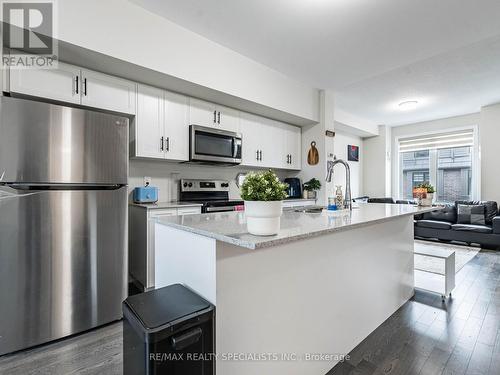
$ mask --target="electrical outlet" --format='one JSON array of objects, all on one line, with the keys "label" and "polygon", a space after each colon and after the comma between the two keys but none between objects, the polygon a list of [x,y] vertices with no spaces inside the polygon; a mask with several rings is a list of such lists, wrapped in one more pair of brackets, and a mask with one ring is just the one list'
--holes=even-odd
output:
[{"label": "electrical outlet", "polygon": [[144,186],[149,185],[151,185],[151,177],[149,177],[145,176],[143,179]]}]

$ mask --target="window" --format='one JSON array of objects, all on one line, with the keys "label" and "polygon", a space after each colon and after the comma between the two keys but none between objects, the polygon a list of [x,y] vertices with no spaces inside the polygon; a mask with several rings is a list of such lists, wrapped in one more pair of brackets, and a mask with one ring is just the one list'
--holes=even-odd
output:
[{"label": "window", "polygon": [[473,180],[474,176],[473,165],[473,143],[474,137],[473,130],[464,131],[420,137],[401,139],[399,143],[400,157],[399,195],[401,199],[413,199],[413,188],[424,182],[429,182],[436,187],[436,202],[449,203],[459,200],[473,200]]}]

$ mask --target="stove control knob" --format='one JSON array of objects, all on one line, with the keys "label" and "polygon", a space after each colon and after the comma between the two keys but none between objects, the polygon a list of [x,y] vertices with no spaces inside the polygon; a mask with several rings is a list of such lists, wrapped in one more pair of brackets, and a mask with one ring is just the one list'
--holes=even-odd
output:
[{"label": "stove control knob", "polygon": [[184,186],[185,188],[188,186],[187,182],[184,182],[183,184],[183,188]]},{"label": "stove control knob", "polygon": [[193,185],[191,182],[187,185],[190,187],[194,186]]},{"label": "stove control knob", "polygon": [[221,187],[229,187],[229,184],[227,183],[221,183]]}]

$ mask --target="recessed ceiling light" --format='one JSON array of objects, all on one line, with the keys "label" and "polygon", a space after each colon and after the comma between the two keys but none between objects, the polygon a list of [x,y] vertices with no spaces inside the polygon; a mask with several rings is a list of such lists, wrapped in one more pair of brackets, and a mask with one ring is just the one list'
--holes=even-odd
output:
[{"label": "recessed ceiling light", "polygon": [[410,101],[406,101],[399,103],[399,109],[403,111],[407,111],[416,109],[417,105],[418,105],[418,101],[414,100]]}]

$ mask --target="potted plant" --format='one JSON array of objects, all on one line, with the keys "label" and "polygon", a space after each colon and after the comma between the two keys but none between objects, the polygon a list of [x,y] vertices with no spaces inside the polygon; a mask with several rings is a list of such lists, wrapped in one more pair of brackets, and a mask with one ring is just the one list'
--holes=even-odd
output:
[{"label": "potted plant", "polygon": [[321,187],[321,183],[318,179],[314,178],[313,178],[303,184],[304,196],[304,198],[309,199],[316,199],[317,193],[317,192]]},{"label": "potted plant", "polygon": [[273,235],[278,233],[280,228],[280,219],[282,212],[282,202],[287,196],[286,192],[288,185],[281,182],[272,170],[262,172],[254,172],[247,175],[241,187],[241,196],[244,201],[248,232],[254,235]]},{"label": "potted plant", "polygon": [[426,181],[416,187],[415,191],[419,192],[418,193],[416,197],[419,201],[419,205],[424,206],[432,206],[435,192],[435,189],[433,185]]}]

